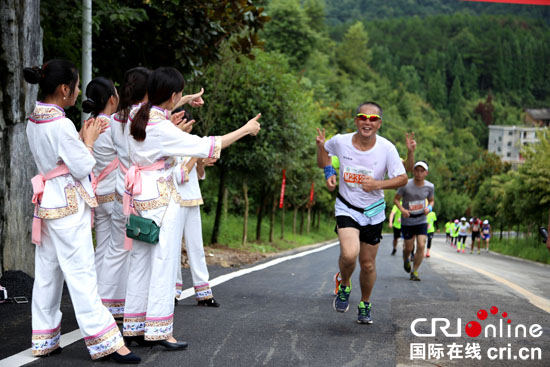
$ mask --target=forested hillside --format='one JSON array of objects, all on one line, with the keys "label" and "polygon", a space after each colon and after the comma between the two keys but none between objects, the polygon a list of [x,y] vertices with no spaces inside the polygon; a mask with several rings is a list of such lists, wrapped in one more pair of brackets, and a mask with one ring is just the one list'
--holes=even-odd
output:
[{"label": "forested hillside", "polygon": [[538,18],[550,20],[550,11],[549,7],[514,4],[506,4],[486,3],[456,0],[393,0],[389,1],[381,0],[326,0],[327,22],[332,26],[352,22],[356,20],[368,20],[417,16],[421,17],[434,15],[453,14],[460,12],[469,15],[475,16],[483,14],[524,16],[531,18]]}]

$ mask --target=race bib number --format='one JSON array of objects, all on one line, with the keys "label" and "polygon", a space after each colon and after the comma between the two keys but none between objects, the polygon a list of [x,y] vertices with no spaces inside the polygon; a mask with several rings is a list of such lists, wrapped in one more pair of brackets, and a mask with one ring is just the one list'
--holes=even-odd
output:
[{"label": "race bib number", "polygon": [[416,200],[418,201],[413,201],[409,202],[409,211],[414,213],[414,214],[423,212],[424,210],[425,200]]},{"label": "race bib number", "polygon": [[367,176],[373,176],[373,170],[365,169],[359,169],[352,167],[347,166],[344,167],[343,178],[345,183],[350,187],[361,187],[361,184]]}]

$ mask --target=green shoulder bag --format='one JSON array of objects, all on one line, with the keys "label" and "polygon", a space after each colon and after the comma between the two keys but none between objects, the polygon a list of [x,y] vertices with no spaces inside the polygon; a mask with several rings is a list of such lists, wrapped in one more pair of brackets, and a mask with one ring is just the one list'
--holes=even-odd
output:
[{"label": "green shoulder bag", "polygon": [[126,236],[133,239],[152,244],[157,244],[159,240],[160,227],[151,219],[145,218],[131,214],[128,219],[126,226]]}]

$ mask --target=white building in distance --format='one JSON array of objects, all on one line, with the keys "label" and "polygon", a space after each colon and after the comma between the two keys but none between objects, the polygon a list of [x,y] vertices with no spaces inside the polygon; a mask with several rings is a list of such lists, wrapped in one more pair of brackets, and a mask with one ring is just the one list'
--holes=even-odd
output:
[{"label": "white building in distance", "polygon": [[511,163],[514,168],[523,163],[524,159],[521,154],[521,151],[524,146],[538,142],[537,133],[542,128],[522,126],[507,126],[489,125],[489,131],[488,152],[497,154],[503,162]]}]

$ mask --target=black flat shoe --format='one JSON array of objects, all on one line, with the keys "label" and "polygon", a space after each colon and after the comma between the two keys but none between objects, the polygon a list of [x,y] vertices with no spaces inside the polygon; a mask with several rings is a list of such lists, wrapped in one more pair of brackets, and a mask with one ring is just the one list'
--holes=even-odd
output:
[{"label": "black flat shoe", "polygon": [[183,350],[187,349],[189,343],[185,342],[177,342],[173,343],[166,340],[160,340],[155,343],[164,347],[169,350],[175,351],[179,350]]},{"label": "black flat shoe", "polygon": [[126,346],[130,346],[134,341],[137,345],[142,346],[152,346],[155,344],[154,342],[145,340],[143,335],[139,335],[141,336],[129,336],[123,337],[125,342]]},{"label": "black flat shoe", "polygon": [[220,304],[213,298],[208,298],[210,299],[202,300],[198,301],[197,306],[217,307],[220,307]]},{"label": "black flat shoe", "polygon": [[122,355],[117,352],[115,352],[105,357],[108,358],[119,364],[138,364],[141,362],[141,358],[132,352],[126,355]]},{"label": "black flat shoe", "polygon": [[39,356],[41,357],[46,357],[54,355],[61,354],[63,349],[60,345],[59,347],[58,347],[49,353],[44,355]]}]

